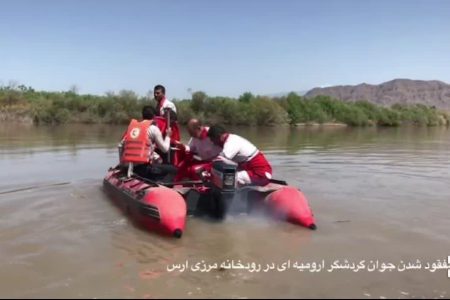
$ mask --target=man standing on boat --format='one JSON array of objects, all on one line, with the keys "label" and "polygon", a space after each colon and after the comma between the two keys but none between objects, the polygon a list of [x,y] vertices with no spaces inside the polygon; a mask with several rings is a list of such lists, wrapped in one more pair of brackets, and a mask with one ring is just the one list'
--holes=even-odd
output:
[{"label": "man standing on boat", "polygon": [[[160,128],[171,128],[171,134],[169,135],[172,141],[179,141],[181,137],[179,127],[177,121],[177,112],[175,104],[167,99],[165,95],[166,90],[164,86],[160,85],[156,85],[153,90],[156,103],[156,111],[154,120]],[[173,157],[174,153],[170,154],[170,149],[166,154],[160,153],[163,157],[165,162],[178,164],[178,158],[175,153],[174,162],[171,158]]]},{"label": "man standing on boat", "polygon": [[272,177],[272,168],[262,152],[256,148],[253,144],[243,137],[227,132],[221,125],[214,125],[209,128],[208,135],[212,142],[218,146],[222,147],[222,151],[218,156],[218,158],[227,162],[237,164],[237,171],[236,178],[239,185],[246,185],[250,184],[254,185],[263,186],[267,185]]},{"label": "man standing on boat", "polygon": [[[175,104],[167,99],[165,95],[165,87],[161,85],[156,85],[153,92],[154,94],[155,101],[157,102],[156,111],[156,116],[164,117],[166,114],[166,110],[168,109],[172,110],[176,117],[176,113],[177,113]],[[176,120],[171,120],[174,121]]]}]

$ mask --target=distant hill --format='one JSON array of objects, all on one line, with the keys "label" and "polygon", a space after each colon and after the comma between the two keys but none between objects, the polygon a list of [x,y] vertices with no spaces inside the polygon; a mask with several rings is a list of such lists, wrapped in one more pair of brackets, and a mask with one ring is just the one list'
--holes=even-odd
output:
[{"label": "distant hill", "polygon": [[308,98],[320,95],[325,95],[345,101],[366,100],[370,102],[385,106],[389,106],[396,103],[405,104],[422,104],[432,106],[441,109],[450,110],[450,85],[440,81],[428,81],[404,79],[396,79],[377,85],[373,85],[365,83],[353,86],[335,86],[323,88],[315,88],[307,92],[304,96]]}]

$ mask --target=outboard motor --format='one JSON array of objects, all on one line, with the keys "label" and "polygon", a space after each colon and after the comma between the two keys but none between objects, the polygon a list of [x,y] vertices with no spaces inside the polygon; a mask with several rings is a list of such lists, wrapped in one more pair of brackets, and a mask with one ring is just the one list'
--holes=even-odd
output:
[{"label": "outboard motor", "polygon": [[224,218],[233,200],[235,194],[236,188],[236,166],[234,165],[228,164],[222,161],[216,161],[212,163],[211,173],[211,177],[212,199],[211,203],[212,205],[212,212],[214,216],[220,219]]}]

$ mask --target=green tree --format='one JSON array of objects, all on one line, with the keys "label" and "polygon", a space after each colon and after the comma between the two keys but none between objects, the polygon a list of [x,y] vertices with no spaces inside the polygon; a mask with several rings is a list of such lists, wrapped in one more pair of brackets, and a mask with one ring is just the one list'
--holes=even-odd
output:
[{"label": "green tree", "polygon": [[240,96],[239,96],[238,100],[240,101],[238,102],[249,103],[250,103],[251,100],[255,98],[253,94],[250,92],[245,92],[245,93]]},{"label": "green tree", "polygon": [[301,116],[301,105],[300,103],[301,97],[296,94],[296,93],[292,92],[288,94],[287,99],[287,110],[289,122],[292,126],[300,122]]},{"label": "green tree", "polygon": [[192,94],[191,107],[194,112],[198,112],[202,110],[207,98],[207,94],[201,91],[197,91]]}]

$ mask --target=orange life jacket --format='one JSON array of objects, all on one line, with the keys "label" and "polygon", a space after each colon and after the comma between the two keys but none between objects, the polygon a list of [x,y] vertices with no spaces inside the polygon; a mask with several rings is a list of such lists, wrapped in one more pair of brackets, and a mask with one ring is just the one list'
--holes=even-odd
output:
[{"label": "orange life jacket", "polygon": [[132,119],[129,125],[126,133],[124,137],[124,148],[121,159],[121,163],[150,163],[151,151],[152,151],[151,142],[148,137],[148,128],[153,123],[149,120],[144,120],[140,122],[135,119]]}]

